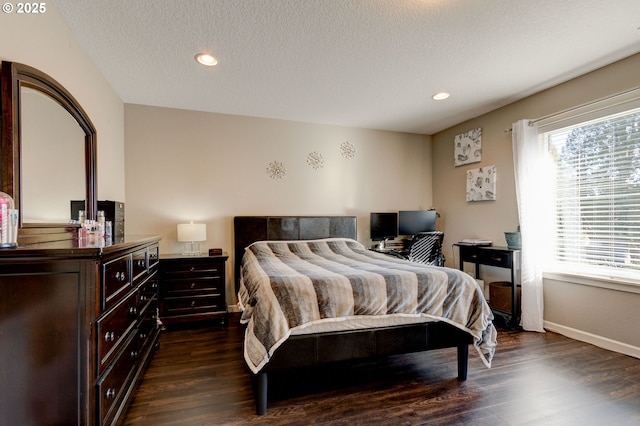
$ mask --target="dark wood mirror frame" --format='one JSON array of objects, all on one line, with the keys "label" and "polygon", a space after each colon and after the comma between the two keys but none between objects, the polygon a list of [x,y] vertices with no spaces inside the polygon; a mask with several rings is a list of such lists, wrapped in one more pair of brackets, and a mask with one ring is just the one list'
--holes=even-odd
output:
[{"label": "dark wood mirror frame", "polygon": [[50,76],[32,67],[17,63],[3,61],[0,76],[1,117],[0,126],[0,190],[14,198],[15,208],[20,210],[20,217],[18,242],[40,242],[44,238],[36,237],[28,237],[24,234],[34,235],[41,233],[50,235],[49,239],[64,239],[65,237],[52,237],[59,231],[53,231],[53,228],[68,228],[68,224],[24,224],[22,220],[21,202],[22,198],[21,173],[21,96],[20,87],[27,87],[37,90],[49,96],[64,108],[77,122],[85,134],[86,215],[86,219],[95,219],[97,210],[96,139],[96,130],[85,111],[68,91]]}]

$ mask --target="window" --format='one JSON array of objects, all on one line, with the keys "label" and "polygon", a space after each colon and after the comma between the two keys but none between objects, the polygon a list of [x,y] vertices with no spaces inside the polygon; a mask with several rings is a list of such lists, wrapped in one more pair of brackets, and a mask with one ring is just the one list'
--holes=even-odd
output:
[{"label": "window", "polygon": [[591,272],[617,276],[640,271],[640,108],[638,108],[543,133],[542,136],[553,166],[553,180],[555,184],[554,239],[554,260],[565,269],[577,269],[583,272]]}]

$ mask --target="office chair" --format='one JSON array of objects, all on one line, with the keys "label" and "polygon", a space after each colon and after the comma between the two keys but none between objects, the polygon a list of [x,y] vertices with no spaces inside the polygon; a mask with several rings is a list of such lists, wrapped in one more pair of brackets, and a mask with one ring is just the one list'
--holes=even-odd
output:
[{"label": "office chair", "polygon": [[444,233],[440,231],[433,231],[429,232],[422,232],[413,236],[409,251],[408,260],[419,263],[437,266],[444,266],[445,259],[442,253],[442,246],[444,235]]}]

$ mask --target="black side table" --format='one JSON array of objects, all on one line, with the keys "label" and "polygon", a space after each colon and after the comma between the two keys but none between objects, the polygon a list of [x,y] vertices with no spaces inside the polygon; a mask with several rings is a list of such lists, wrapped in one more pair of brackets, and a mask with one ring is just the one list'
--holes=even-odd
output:
[{"label": "black side table", "polygon": [[475,278],[480,278],[480,265],[485,265],[510,269],[510,288],[511,310],[508,312],[491,306],[495,316],[496,314],[504,318],[507,325],[514,328],[518,327],[520,318],[521,311],[519,301],[517,295],[518,285],[516,279],[516,271],[520,272],[520,261],[521,251],[517,249],[513,249],[506,247],[473,245],[461,243],[456,243],[459,249],[460,259],[459,270],[463,270],[464,262],[475,263]]}]

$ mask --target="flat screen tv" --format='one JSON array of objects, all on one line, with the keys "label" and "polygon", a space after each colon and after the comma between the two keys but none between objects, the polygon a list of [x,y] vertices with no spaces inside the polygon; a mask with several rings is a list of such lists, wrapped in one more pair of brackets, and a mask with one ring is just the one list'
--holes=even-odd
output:
[{"label": "flat screen tv", "polygon": [[370,237],[372,241],[383,241],[396,238],[398,235],[398,213],[395,212],[391,213],[372,213],[370,215]]},{"label": "flat screen tv", "polygon": [[399,211],[399,235],[414,235],[421,232],[435,231],[436,229],[435,225],[436,221],[437,213],[435,210],[416,210],[414,211]]}]

